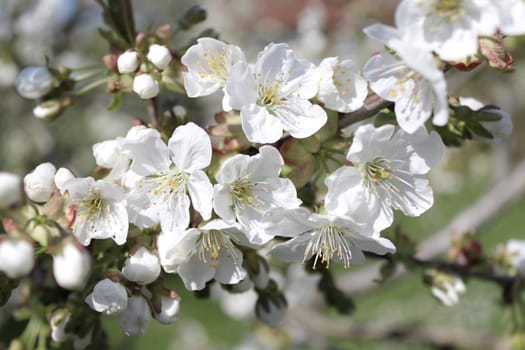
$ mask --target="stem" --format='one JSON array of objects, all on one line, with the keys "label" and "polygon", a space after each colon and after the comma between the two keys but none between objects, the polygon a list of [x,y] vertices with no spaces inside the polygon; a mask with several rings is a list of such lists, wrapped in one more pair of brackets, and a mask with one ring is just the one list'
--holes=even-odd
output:
[{"label": "stem", "polygon": [[107,72],[107,70],[105,69],[101,69],[95,72],[88,73],[74,77],[73,80],[76,82],[89,79],[96,76]]},{"label": "stem", "polygon": [[339,116],[338,128],[341,129],[354,123],[365,120],[375,115],[382,109],[390,107],[394,104],[392,103],[394,102],[386,101],[381,98],[376,94],[371,94],[365,99],[363,107],[355,111],[347,113],[340,113]]},{"label": "stem", "polygon": [[107,83],[110,79],[110,77],[107,77],[100,80],[98,80],[86,85],[79,90],[73,95],[78,96],[79,96],[96,88]]},{"label": "stem", "polygon": [[151,123],[153,127],[154,128],[159,130],[160,122],[159,124],[158,115],[157,100],[156,98],[153,98],[146,100],[146,104]]}]

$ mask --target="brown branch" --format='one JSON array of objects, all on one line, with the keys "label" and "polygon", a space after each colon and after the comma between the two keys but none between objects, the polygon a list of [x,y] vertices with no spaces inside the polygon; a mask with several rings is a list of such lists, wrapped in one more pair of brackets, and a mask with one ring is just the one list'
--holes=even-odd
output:
[{"label": "brown branch", "polygon": [[347,113],[340,113],[339,116],[338,128],[341,129],[354,123],[365,120],[372,117],[376,114],[382,109],[387,108],[393,105],[393,102],[387,101],[384,100],[377,95],[372,93],[365,99],[363,107],[355,111]]},{"label": "brown branch", "polygon": [[[419,245],[419,249],[416,258],[423,260],[428,260],[447,251],[450,244],[450,238],[453,233],[458,238],[468,232],[475,232],[493,219],[506,207],[522,197],[525,192],[525,159],[514,168],[511,173],[495,186],[482,196],[479,200],[459,214],[447,225],[426,239]],[[337,283],[341,290],[347,293],[355,293],[364,292],[374,288],[380,285],[376,281],[380,275],[381,263],[374,263],[367,266],[350,272],[340,277]],[[401,266],[393,277],[399,277],[405,274],[406,270]]]},{"label": "brown branch", "polygon": [[159,130],[160,123],[159,125],[158,115],[157,100],[155,97],[150,99],[145,100],[147,109],[151,124],[152,127],[158,130]]},{"label": "brown branch", "polygon": [[383,322],[356,323],[348,318],[337,318],[327,317],[314,310],[302,307],[288,310],[286,322],[291,325],[300,325],[305,333],[310,337],[318,336],[339,339],[374,340],[399,341],[422,345],[428,345],[440,348],[455,349],[453,348],[472,349],[503,350],[511,347],[510,340],[496,337],[492,334],[475,332],[465,329],[454,327],[439,328],[434,325],[425,327],[415,321],[409,324],[399,325],[394,325]]}]

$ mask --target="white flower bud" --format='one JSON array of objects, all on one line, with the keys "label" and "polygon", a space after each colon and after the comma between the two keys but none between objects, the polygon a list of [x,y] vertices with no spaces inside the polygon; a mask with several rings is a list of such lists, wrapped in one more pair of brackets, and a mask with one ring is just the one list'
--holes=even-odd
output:
[{"label": "white flower bud", "polygon": [[57,100],[50,100],[42,102],[33,109],[33,114],[36,118],[43,119],[51,120],[55,117],[59,115],[63,108],[62,104]]},{"label": "white flower bud", "polygon": [[30,173],[24,177],[24,189],[27,196],[30,200],[37,202],[47,202],[56,188],[54,180],[56,169],[52,163],[47,162],[39,165]]},{"label": "white flower bud", "polygon": [[69,169],[63,167],[58,169],[54,177],[54,181],[56,186],[60,191],[62,193],[66,182],[76,177],[75,176]]},{"label": "white flower bud", "polygon": [[180,307],[180,302],[181,298],[175,294],[172,296],[161,296],[161,309],[160,313],[155,313],[155,317],[160,323],[165,324],[170,324],[174,322],[178,319],[178,315]]},{"label": "white flower bud", "polygon": [[169,50],[166,46],[158,45],[159,44],[154,44],[149,47],[148,55],[147,53],[147,59],[157,67],[158,69],[163,70],[167,68],[170,63],[172,59],[171,54]]},{"label": "white flower bud", "polygon": [[128,280],[142,284],[149,284],[156,280],[160,274],[161,269],[158,257],[154,254],[144,247],[140,247],[137,251],[130,256],[126,261],[122,271],[123,276]]},{"label": "white flower bud", "polygon": [[123,312],[128,306],[128,299],[127,292],[124,286],[107,278],[95,284],[93,292],[86,297],[85,302],[94,310],[102,313],[106,315],[114,315]]},{"label": "white flower bud", "polygon": [[149,99],[157,96],[160,90],[159,86],[157,82],[151,75],[147,74],[138,75],[134,78],[133,85],[133,91],[139,95],[143,99]]},{"label": "white flower bud", "polygon": [[61,342],[65,341],[67,336],[65,332],[65,329],[69,321],[71,314],[67,309],[62,309],[55,311],[52,315],[50,319],[51,334],[51,338],[56,342]]},{"label": "white flower bud", "polygon": [[139,65],[138,54],[136,51],[126,51],[119,56],[117,60],[117,64],[118,70],[121,74],[127,73],[131,73],[136,71]]},{"label": "white flower bud", "polygon": [[25,240],[22,239],[10,238],[11,237],[0,240],[0,271],[4,272],[9,278],[18,278],[29,274],[33,268],[34,264],[34,253],[33,246]]},{"label": "white flower bud", "polygon": [[146,300],[141,296],[131,296],[128,301],[128,306],[126,310],[120,315],[120,325],[122,329],[126,335],[137,335],[144,334],[147,329],[152,318],[150,309]]},{"label": "white flower bud", "polygon": [[63,246],[61,252],[53,256],[53,274],[58,285],[65,289],[74,290],[79,290],[85,285],[91,269],[91,257],[87,251],[81,246],[71,241],[67,241]]},{"label": "white flower bud", "polygon": [[17,91],[23,97],[30,99],[37,99],[47,94],[52,89],[53,83],[53,78],[46,67],[42,66],[36,66],[34,67],[28,67],[22,70],[18,75],[15,82]]},{"label": "white flower bud", "polygon": [[4,209],[9,207],[17,203],[21,202],[22,197],[21,184],[21,177],[15,174],[10,173],[6,172],[0,172],[0,209]]},{"label": "white flower bud", "polygon": [[92,148],[95,159],[97,165],[105,168],[110,169],[116,164],[120,157],[120,154],[117,142],[116,140],[109,140],[94,144]]}]

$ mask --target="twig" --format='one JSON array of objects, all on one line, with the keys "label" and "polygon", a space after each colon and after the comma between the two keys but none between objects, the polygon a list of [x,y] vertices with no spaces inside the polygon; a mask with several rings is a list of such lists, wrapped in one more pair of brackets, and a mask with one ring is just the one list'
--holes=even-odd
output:
[{"label": "twig", "polygon": [[153,98],[145,100],[148,113],[151,123],[152,127],[158,130],[160,125],[159,123],[158,116],[157,100],[156,98]]},{"label": "twig", "polygon": [[[522,197],[525,192],[525,160],[522,160],[508,176],[491,189],[476,202],[458,215],[446,226],[430,236],[419,245],[419,249],[416,255],[416,259],[427,260],[445,252],[449,247],[451,233],[459,237],[468,232],[475,231],[491,221],[504,208]],[[342,276],[337,283],[342,290],[347,293],[354,293],[365,292],[378,286],[377,280],[381,263],[374,263],[369,266],[354,270],[349,273]],[[399,277],[405,274],[406,270],[401,266],[393,277]]]},{"label": "twig", "polygon": [[510,340],[498,338],[491,334],[474,332],[466,329],[455,328],[439,328],[434,325],[426,327],[413,323],[401,325],[393,325],[385,323],[373,322],[358,324],[347,318],[337,318],[327,317],[312,309],[302,307],[290,309],[287,314],[287,321],[301,324],[310,336],[321,336],[342,339],[381,340],[400,341],[423,345],[424,344],[440,348],[452,349],[456,348],[497,350],[510,349]]},{"label": "twig", "polygon": [[338,128],[340,129],[350,125],[357,122],[365,120],[373,116],[378,113],[381,109],[389,107],[393,105],[393,102],[383,100],[382,98],[375,94],[369,94],[365,100],[363,107],[355,111],[347,113],[340,113],[339,116]]}]

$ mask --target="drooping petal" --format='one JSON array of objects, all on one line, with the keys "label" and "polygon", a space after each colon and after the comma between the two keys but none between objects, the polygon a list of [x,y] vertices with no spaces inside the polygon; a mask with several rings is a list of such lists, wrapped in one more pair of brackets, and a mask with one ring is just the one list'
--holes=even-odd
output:
[{"label": "drooping petal", "polygon": [[187,124],[177,127],[168,141],[168,147],[170,151],[171,158],[178,169],[190,173],[198,169],[202,169],[206,167],[210,164],[212,155],[211,142],[209,136],[202,128],[191,122],[187,123]]},{"label": "drooping petal", "polygon": [[189,177],[187,185],[192,204],[195,210],[199,212],[204,220],[207,220],[211,218],[212,207],[213,191],[213,187],[207,175],[203,171],[199,170],[195,170]]},{"label": "drooping petal", "polygon": [[254,104],[247,105],[244,105],[241,110],[241,118],[242,128],[247,138],[250,142],[263,143],[273,143],[279,140],[282,135],[283,126],[281,120],[270,113],[267,109]]},{"label": "drooping petal", "polygon": [[292,98],[282,107],[275,107],[275,115],[278,116],[282,124],[282,128],[296,138],[305,138],[310,136],[317,132],[320,128],[326,124],[327,120],[327,115],[324,109],[318,105],[310,103],[308,100]]}]

